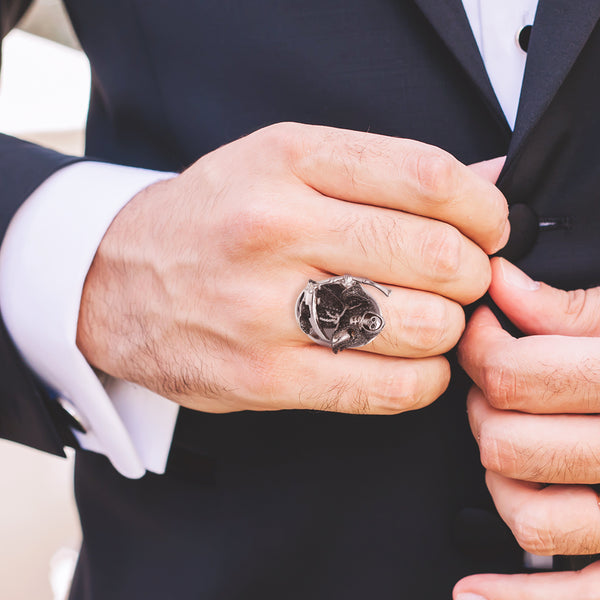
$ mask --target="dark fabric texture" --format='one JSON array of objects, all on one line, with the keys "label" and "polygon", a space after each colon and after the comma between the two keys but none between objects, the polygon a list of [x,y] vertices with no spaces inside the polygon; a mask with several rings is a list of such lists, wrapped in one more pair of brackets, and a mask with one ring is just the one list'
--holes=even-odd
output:
[{"label": "dark fabric texture", "polygon": [[[72,443],[72,437],[66,428],[61,408],[49,398],[46,391],[24,364],[6,331],[4,324],[0,322],[0,436],[18,442],[55,454],[64,455],[63,446]],[[3,236],[11,218],[22,203],[47,177],[60,168],[78,160],[0,133],[0,240]],[[29,1],[1,0],[0,5],[0,31],[3,37],[17,22],[29,6]]]},{"label": "dark fabric texture", "polygon": [[[509,153],[500,184],[511,202],[528,203],[542,216],[570,216],[572,230],[542,233],[532,251],[520,262],[533,276],[570,287],[599,284],[598,202],[600,81],[597,67],[600,50],[600,0],[573,3],[543,0],[529,45],[530,58],[516,131],[513,138],[493,94],[459,0],[307,0],[301,3],[279,0],[187,2],[183,0],[69,0],[66,5],[94,72],[86,152],[107,161],[170,170],[183,168],[208,151],[266,125],[291,120],[412,138],[443,147],[467,164]],[[210,415],[181,410],[167,474],[130,481],[117,474],[105,458],[84,451],[77,454],[76,489],[85,540],[71,596],[72,600],[173,599],[419,599],[448,598],[454,582],[466,574],[481,571],[509,572],[521,569],[522,555],[493,509],[465,415],[466,379],[456,367],[452,386],[440,400],[426,410],[390,417],[364,417],[304,412]],[[0,177],[12,182],[1,208],[9,216],[27,193],[65,159],[29,147],[16,162],[0,163]],[[24,393],[18,403],[37,415],[44,413],[33,393]],[[13,438],[29,425],[10,416]],[[3,383],[23,380],[2,367]],[[8,169],[23,169],[29,180],[9,176]],[[14,400],[3,395],[1,411]]]}]

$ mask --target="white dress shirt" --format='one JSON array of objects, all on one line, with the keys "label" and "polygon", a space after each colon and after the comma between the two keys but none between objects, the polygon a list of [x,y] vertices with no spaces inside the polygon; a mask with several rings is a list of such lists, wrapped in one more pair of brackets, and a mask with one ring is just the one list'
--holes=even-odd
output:
[{"label": "white dress shirt", "polygon": [[[0,308],[7,327],[17,347],[30,367],[60,394],[62,404],[78,415],[87,433],[74,432],[82,447],[105,454],[122,474],[130,478],[140,477],[147,471],[164,473],[178,411],[176,404],[139,386],[112,378],[100,381],[77,348],[75,341],[80,300],[85,278],[96,251],[108,227],[121,208],[141,189],[173,174],[92,162],[82,162],[61,169],[45,181],[27,200],[13,218],[0,250]],[[518,34],[524,25],[533,23],[538,0],[462,0],[493,87],[510,126],[514,126],[527,54],[518,45]]]},{"label": "white dress shirt", "polygon": [[463,4],[487,71],[490,81],[510,127],[514,128],[527,55],[521,48],[518,41],[518,36],[524,26],[533,24],[537,8],[538,0],[463,0]]}]

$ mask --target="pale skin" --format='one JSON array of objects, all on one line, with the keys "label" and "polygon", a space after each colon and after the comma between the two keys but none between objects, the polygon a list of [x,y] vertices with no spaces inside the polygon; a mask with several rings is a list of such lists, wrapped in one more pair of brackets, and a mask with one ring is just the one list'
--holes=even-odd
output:
[{"label": "pale skin", "polygon": [[[594,554],[600,552],[600,510],[598,494],[588,485],[600,482],[600,319],[600,288],[567,292],[533,281],[513,265],[502,259],[491,260],[493,276],[489,292],[496,304],[527,336],[517,339],[505,332],[488,308],[480,307],[470,320],[458,349],[462,365],[475,382],[468,399],[469,422],[479,447],[489,489],[499,512],[523,548],[535,554]],[[458,583],[454,591],[454,600],[591,600],[600,598],[600,563],[595,563],[580,572],[506,576],[480,575],[467,578]]]},{"label": "pale skin", "polygon": [[[465,328],[462,305],[480,298],[488,287],[498,306],[524,331],[535,336],[517,341],[508,336],[484,307],[474,314],[459,349],[463,364],[478,386],[469,396],[469,418],[488,471],[488,485],[500,513],[525,548],[538,553],[600,552],[600,515],[595,494],[584,484],[600,480],[595,412],[599,412],[600,294],[597,290],[568,294],[543,286],[516,286],[506,280],[511,265],[486,257],[503,246],[509,235],[506,201],[494,186],[503,159],[466,167],[444,152],[421,143],[322,127],[283,124],[264,129],[205,156],[178,177],[143,190],[119,213],[101,244],[84,286],[77,342],[89,362],[111,375],[135,381],[190,408],[212,412],[304,408],[358,413],[391,414],[421,408],[436,399],[447,387],[450,371],[443,353],[455,345]],[[318,280],[347,273],[379,281],[393,290],[389,298],[377,297],[388,324],[373,344],[335,356],[327,349],[313,345],[299,330],[293,317],[295,300],[309,278]],[[530,576],[481,575],[464,579],[454,588],[455,599],[520,600],[594,598],[600,582],[600,568],[593,566],[581,572]]]},{"label": "pale skin", "polygon": [[[600,480],[599,435],[592,435],[600,408],[600,377],[594,375],[600,362],[600,292],[567,294],[542,286],[524,290],[506,282],[507,264],[487,258],[505,244],[509,234],[506,201],[494,185],[504,160],[500,159],[466,167],[441,150],[417,142],[322,127],[282,124],[261,130],[205,156],[179,176],[141,191],[118,215],[102,241],[84,287],[76,342],[90,363],[113,376],[135,381],[190,408],[211,412],[247,410],[317,409],[353,413],[394,414],[427,406],[445,390],[451,373],[443,354],[457,343],[464,329],[463,305],[482,297],[487,287],[500,308],[532,337],[520,342],[509,337],[484,307],[471,320],[460,347],[461,361],[478,386],[469,396],[469,417],[488,471],[488,484],[499,510],[523,546],[536,553],[600,552],[600,510],[594,493],[584,484]],[[309,278],[319,280],[346,273],[372,279],[393,289],[389,298],[377,295],[388,325],[372,344],[334,356],[328,349],[314,345],[296,326],[294,302]],[[590,598],[599,587],[600,569],[591,566],[580,575],[562,573],[534,576],[474,576],[457,583],[453,597],[521,600]],[[541,482],[562,484],[543,489]],[[527,381],[525,391],[514,382]]]},{"label": "pale skin", "polygon": [[[538,554],[579,554],[600,552],[600,511],[598,495],[588,486],[600,481],[600,288],[569,293],[521,280],[510,263],[488,257],[503,246],[509,235],[506,201],[494,185],[503,161],[466,166],[439,149],[409,140],[296,124],[280,124],[257,132],[204,156],[181,175],[140,192],[117,216],[100,245],[83,289],[76,344],[91,365],[113,376],[134,381],[191,409],[216,413],[300,409],[386,415],[424,408],[445,392],[451,373],[444,354],[458,343],[461,363],[474,382],[467,401],[469,422],[479,448],[488,487],[499,512],[523,548]],[[387,328],[370,345],[336,355],[312,343],[299,329],[294,318],[294,302],[309,279],[320,280],[347,273],[372,279],[393,290],[389,298],[371,291],[385,314]],[[600,599],[600,563],[581,572],[526,576],[477,575],[457,583],[453,597],[469,594],[492,600]],[[464,306],[482,297],[488,288],[492,299],[527,336],[517,340],[504,331],[488,309],[480,307],[465,328]]]},{"label": "pale skin", "polygon": [[[451,371],[443,354],[456,344],[465,326],[462,306],[482,296],[490,283],[489,255],[503,246],[509,235],[506,200],[493,184],[503,160],[466,167],[442,150],[413,141],[316,126],[280,124],[259,131],[204,156],[181,175],[143,190],[119,213],[103,239],[84,286],[76,343],[90,363],[108,374],[138,383],[189,408],[210,412],[249,410],[315,409],[354,413],[391,414],[420,408],[434,401],[447,387]],[[317,346],[299,329],[294,316],[295,300],[309,279],[320,280],[347,273],[380,282],[392,290],[390,297],[377,297],[388,325],[369,346],[335,355],[329,349]]]}]

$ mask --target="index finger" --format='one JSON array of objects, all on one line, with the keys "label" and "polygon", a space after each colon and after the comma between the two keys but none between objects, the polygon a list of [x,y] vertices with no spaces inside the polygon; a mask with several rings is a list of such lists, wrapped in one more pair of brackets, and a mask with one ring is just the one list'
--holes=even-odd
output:
[{"label": "index finger", "polygon": [[501,192],[490,182],[473,169],[468,168],[448,153],[436,147],[412,140],[318,126],[303,126],[296,137],[297,143],[292,163],[294,171],[301,180],[324,195],[347,201],[390,208],[447,222],[455,227],[489,254],[496,252],[506,243],[509,233],[507,202]]}]

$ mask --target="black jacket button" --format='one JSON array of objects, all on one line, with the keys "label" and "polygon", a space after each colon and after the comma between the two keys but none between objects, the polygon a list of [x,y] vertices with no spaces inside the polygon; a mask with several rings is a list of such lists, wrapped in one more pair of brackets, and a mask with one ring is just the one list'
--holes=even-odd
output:
[{"label": "black jacket button", "polygon": [[504,248],[499,251],[496,255],[503,257],[512,262],[517,261],[531,251],[536,242],[539,228],[539,224],[538,217],[533,209],[527,204],[518,203],[509,206],[509,220],[511,228],[510,238]]}]

